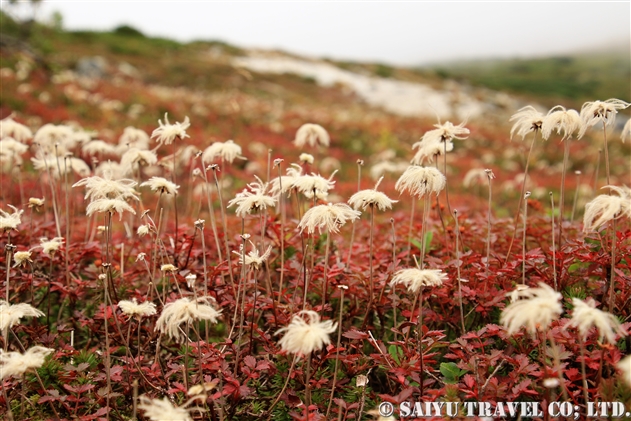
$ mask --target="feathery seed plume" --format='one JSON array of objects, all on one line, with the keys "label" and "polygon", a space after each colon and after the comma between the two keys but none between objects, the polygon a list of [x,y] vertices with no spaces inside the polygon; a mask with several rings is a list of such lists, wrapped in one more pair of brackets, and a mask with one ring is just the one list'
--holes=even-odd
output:
[{"label": "feathery seed plume", "polygon": [[303,163],[313,164],[314,163],[314,159],[313,155],[305,153],[301,153],[299,157],[299,161]]},{"label": "feathery seed plume", "polygon": [[119,147],[123,147],[125,149],[119,148],[120,153],[128,150],[128,148],[136,148],[142,150],[148,149],[149,145],[150,138],[147,133],[142,130],[129,126],[124,129],[123,133],[119,139]]},{"label": "feathery seed plume", "polygon": [[134,180],[128,179],[113,180],[111,172],[105,172],[104,177],[94,176],[85,178],[75,183],[72,187],[86,186],[86,194],[84,199],[93,201],[97,199],[120,199],[125,200],[130,199],[139,200],[138,194],[134,188],[137,184]]},{"label": "feathery seed plume", "polygon": [[64,242],[64,237],[56,237],[50,240],[46,238],[40,238],[40,245],[35,248],[42,248],[42,252],[50,257],[57,251],[60,249]]},{"label": "feathery seed plume", "polygon": [[631,118],[629,119],[628,119],[624,126],[622,130],[621,137],[622,142],[624,143],[627,139],[631,139]]},{"label": "feathery seed plume", "polygon": [[217,158],[221,158],[221,160],[231,163],[236,159],[246,160],[246,159],[242,154],[242,148],[232,140],[228,140],[225,142],[216,142],[205,149],[202,155],[202,162],[209,163]]},{"label": "feathery seed plume", "polygon": [[172,273],[177,271],[177,267],[172,264],[164,264],[162,265],[161,266],[161,271],[165,272],[169,272]]},{"label": "feathery seed plume", "polygon": [[165,123],[159,120],[159,127],[152,132],[151,138],[156,138],[158,143],[168,145],[172,143],[176,138],[183,139],[190,136],[186,133],[186,129],[190,126],[190,122],[188,116],[186,116],[184,121],[171,124],[170,123],[166,112],[164,117]]},{"label": "feathery seed plume", "polygon": [[332,180],[337,171],[336,169],[328,179],[313,173],[310,175],[300,175],[295,178],[290,188],[294,188],[305,195],[309,199],[313,198],[314,196],[319,199],[324,199],[328,195],[328,191],[334,187],[335,181]]},{"label": "feathery seed plume", "polygon": [[33,261],[31,258],[31,252],[29,251],[17,251],[13,256],[13,258],[15,262],[13,266],[14,268],[20,266],[24,265],[28,262],[29,263],[33,263]]},{"label": "feathery seed plume", "polygon": [[46,356],[55,350],[39,346],[30,347],[24,354],[17,352],[5,352],[0,348],[0,380],[13,376],[18,377],[22,375],[28,370],[32,368],[38,368],[43,365]]},{"label": "feathery seed plume", "polygon": [[422,287],[436,287],[440,286],[448,279],[448,275],[441,270],[409,268],[397,271],[394,275],[390,283],[391,287],[398,284],[402,284],[407,287],[408,291],[412,293],[417,293]]},{"label": "feathery seed plume", "polygon": [[33,137],[31,130],[26,126],[14,120],[10,114],[7,118],[0,120],[0,138],[6,138],[10,137],[20,142],[25,142]]},{"label": "feathery seed plume", "polygon": [[143,395],[144,396],[140,396],[140,402],[137,407],[145,411],[145,416],[149,418],[152,421],[193,421],[188,409],[181,407],[174,407],[166,396],[162,400],[156,399],[151,399]]},{"label": "feathery seed plume", "polygon": [[140,184],[140,187],[148,186],[152,191],[174,195],[176,195],[180,186],[162,177],[151,177],[149,180]]},{"label": "feathery seed plume", "polygon": [[592,127],[601,121],[607,126],[613,126],[618,110],[627,108],[631,104],[618,99],[613,98],[604,101],[596,100],[598,101],[584,103],[580,111],[580,115],[582,122],[582,126],[578,137],[581,138],[586,132],[588,128]]},{"label": "feathery seed plume", "polygon": [[315,350],[320,350],[323,346],[331,343],[329,334],[335,332],[338,324],[328,320],[321,323],[319,314],[314,311],[306,310],[302,310],[292,317],[292,320],[288,326],[277,331],[275,335],[286,332],[279,342],[279,344],[284,351],[298,355],[298,358],[308,355]]},{"label": "feathery seed plume", "polygon": [[360,208],[364,210],[371,206],[376,206],[379,210],[384,211],[392,208],[392,204],[398,202],[397,200],[393,200],[383,193],[377,190],[377,189],[383,178],[382,176],[377,182],[374,189],[368,189],[360,191],[352,195],[348,201],[348,202],[356,211]]},{"label": "feathery seed plume", "polygon": [[246,189],[236,195],[235,198],[229,201],[227,207],[229,208],[235,204],[237,207],[235,212],[237,216],[244,218],[253,212],[256,212],[267,209],[267,206],[274,207],[276,203],[276,199],[273,197],[266,194],[267,187],[267,183],[263,183],[259,177],[255,176],[258,181],[248,184]]},{"label": "feathery seed plume", "polygon": [[94,213],[100,213],[109,212],[111,215],[115,212],[119,214],[119,220],[122,220],[122,215],[124,211],[128,211],[135,215],[136,213],[134,209],[124,200],[119,198],[110,199],[106,198],[99,198],[101,199],[92,200],[86,208],[86,215],[90,216]]},{"label": "feathery seed plume", "polygon": [[294,143],[298,148],[303,148],[307,143],[311,148],[315,147],[319,144],[323,146],[328,147],[330,143],[330,138],[328,132],[321,126],[317,124],[307,123],[301,126],[297,131],[295,136]]},{"label": "feathery seed plume", "polygon": [[511,129],[510,134],[511,141],[515,133],[524,139],[527,134],[533,131],[536,132],[541,130],[544,118],[544,115],[533,107],[529,105],[522,108],[510,117],[509,121],[515,121],[515,122]]},{"label": "feathery seed plume", "polygon": [[586,301],[583,301],[577,298],[572,298],[574,308],[571,321],[565,326],[569,327],[573,326],[577,328],[584,342],[591,327],[595,326],[599,333],[599,341],[606,339],[609,344],[616,344],[616,335],[624,335],[624,331],[621,327],[619,322],[614,315],[597,309],[595,301],[591,298]]},{"label": "feathery seed plume", "polygon": [[11,205],[6,205],[11,208],[14,212],[10,214],[0,208],[0,231],[6,232],[12,230],[17,230],[17,226],[21,223],[21,216],[24,211],[23,210],[19,210],[15,207]]},{"label": "feathery seed plume", "polygon": [[12,305],[5,301],[0,300],[0,334],[6,335],[8,329],[19,323],[20,319],[24,317],[40,317],[44,315],[44,313],[26,303],[14,304]]},{"label": "feathery seed plume", "polygon": [[401,193],[408,189],[410,194],[419,198],[432,193],[437,195],[446,187],[446,178],[438,169],[431,167],[424,167],[412,165],[404,172],[395,185],[395,189]]},{"label": "feathery seed plume", "polygon": [[507,330],[509,335],[516,333],[521,327],[525,327],[527,332],[533,334],[539,329],[547,329],[553,320],[557,319],[563,311],[560,301],[562,295],[547,285],[540,282],[538,288],[529,288],[519,292],[519,296],[523,298],[516,301],[508,305],[502,312],[500,318],[500,322]]},{"label": "feathery seed plume", "polygon": [[124,170],[125,174],[133,174],[136,166],[148,166],[157,164],[158,160],[155,151],[151,150],[145,150],[134,147],[128,149],[122,154],[120,162],[120,167]]},{"label": "feathery seed plume", "polygon": [[40,146],[40,151],[46,153],[59,156],[63,156],[70,149],[75,145],[73,137],[73,131],[71,127],[64,125],[57,126],[52,124],[46,124],[37,130],[32,141]]},{"label": "feathery seed plume", "polygon": [[270,194],[275,197],[281,194],[290,193],[293,188],[294,180],[302,175],[302,167],[297,164],[292,164],[286,171],[287,175],[283,176],[277,177],[271,180]]},{"label": "feathery seed plume", "polygon": [[[245,265],[251,267],[258,271],[263,264],[269,257],[271,253],[272,246],[270,244],[265,252],[261,255],[259,255],[259,251],[255,244],[250,241],[251,246],[252,245],[253,249],[245,255]],[[243,252],[242,245],[240,245],[240,251],[233,251],[233,253],[239,256],[239,264],[244,265]]]},{"label": "feathery seed plume", "polygon": [[42,199],[36,198],[29,198],[28,207],[31,208],[35,208],[36,210],[43,206],[45,202],[45,200],[43,197]]},{"label": "feathery seed plume", "polygon": [[137,235],[141,237],[145,236],[145,235],[149,234],[150,230],[148,225],[140,225],[137,230]]},{"label": "feathery seed plume", "polygon": [[600,195],[585,205],[585,212],[583,221],[584,227],[584,232],[594,231],[599,228],[604,224],[612,220],[625,216],[631,218],[631,191],[626,190],[616,186],[606,186],[602,188],[608,188],[612,191],[617,193],[619,196],[607,195]]},{"label": "feathery seed plume", "polygon": [[618,361],[617,368],[621,371],[623,380],[630,388],[631,386],[631,355],[630,355]]},{"label": "feathery seed plume", "polygon": [[303,216],[298,226],[301,232],[306,229],[309,234],[315,233],[316,226],[321,234],[323,227],[327,233],[335,233],[339,232],[339,228],[344,225],[347,221],[355,221],[361,214],[361,212],[354,210],[349,206],[345,204],[337,204],[327,203],[329,204],[315,206],[308,210]]},{"label": "feathery seed plume", "polygon": [[115,145],[110,144],[102,140],[91,140],[83,145],[81,149],[84,154],[89,155],[105,154],[116,155],[119,153]]},{"label": "feathery seed plume", "polygon": [[119,301],[118,306],[124,314],[130,318],[136,316],[141,317],[145,317],[157,314],[156,313],[156,306],[153,302],[147,301],[138,304],[138,303],[135,297],[131,301],[127,300],[123,300]]},{"label": "feathery seed plume", "polygon": [[161,332],[161,334],[166,334],[177,341],[181,339],[180,325],[184,323],[196,320],[207,320],[213,323],[217,323],[217,318],[221,315],[221,310],[217,310],[211,305],[211,301],[215,301],[210,297],[200,297],[195,300],[187,298],[182,298],[166,304],[163,309],[161,314],[156,323],[155,329]]},{"label": "feathery seed plume", "polygon": [[579,113],[574,109],[566,110],[562,105],[557,105],[551,109],[546,115],[543,120],[541,127],[542,138],[547,140],[552,132],[556,130],[557,134],[562,134],[562,140],[568,139],[573,133],[581,128],[582,122]]}]

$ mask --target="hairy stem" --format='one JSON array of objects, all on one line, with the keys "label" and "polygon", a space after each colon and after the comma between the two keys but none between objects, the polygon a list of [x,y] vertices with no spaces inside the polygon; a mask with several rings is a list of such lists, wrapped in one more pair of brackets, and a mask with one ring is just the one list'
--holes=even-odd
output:
[{"label": "hairy stem", "polygon": [[331,388],[331,393],[325,419],[329,419],[329,415],[330,411],[333,401],[334,395],[337,379],[337,375],[339,364],[339,350],[341,346],[342,322],[343,315],[344,297],[344,292],[347,287],[345,286],[340,286],[340,303],[338,325],[338,333],[336,345],[336,354],[335,361],[334,376]]},{"label": "hairy stem", "polygon": [[460,253],[459,249],[460,247],[459,243],[460,237],[460,233],[458,221],[458,211],[454,209],[455,230],[456,242],[456,263],[458,283],[458,294],[460,313],[461,327],[463,335],[466,331],[465,329],[464,314],[462,298],[462,291],[460,265],[461,265],[460,258]]},{"label": "hairy stem", "polygon": [[519,216],[521,210],[521,206],[524,198],[525,190],[528,174],[529,165],[532,153],[537,135],[538,131],[536,129],[534,132],[533,139],[530,146],[526,161],[523,180],[520,194],[519,199],[518,208],[514,220],[514,229],[511,241],[506,255],[506,259],[505,263],[507,263],[510,257],[510,253],[512,249],[513,244],[517,234],[518,225],[517,224]]},{"label": "hairy stem", "polygon": [[557,275],[556,264],[556,257],[555,232],[555,211],[553,194],[551,191],[549,194],[551,202],[551,208],[552,212],[551,213],[552,233],[551,238],[552,236],[552,251],[553,269],[553,273],[554,287],[555,291],[558,291]]}]

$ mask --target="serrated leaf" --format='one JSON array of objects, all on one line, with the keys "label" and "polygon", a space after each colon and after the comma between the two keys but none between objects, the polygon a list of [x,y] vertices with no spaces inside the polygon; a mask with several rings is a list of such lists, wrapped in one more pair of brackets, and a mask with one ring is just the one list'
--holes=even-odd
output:
[{"label": "serrated leaf", "polygon": [[446,363],[440,363],[440,370],[441,374],[445,377],[445,383],[456,383],[460,377],[465,371],[458,368],[457,364],[452,362]]}]

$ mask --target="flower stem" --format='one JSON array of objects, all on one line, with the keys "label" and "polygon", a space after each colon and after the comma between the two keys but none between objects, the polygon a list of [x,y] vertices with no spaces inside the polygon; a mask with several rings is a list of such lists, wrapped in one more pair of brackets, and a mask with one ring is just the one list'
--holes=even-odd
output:
[{"label": "flower stem", "polygon": [[551,238],[552,236],[552,251],[553,269],[553,273],[554,287],[555,291],[558,291],[556,264],[556,256],[555,233],[555,217],[554,215],[555,211],[553,193],[551,192],[549,193],[549,197],[550,195],[552,214],[551,212],[552,233]]},{"label": "flower stem", "polygon": [[422,346],[423,332],[423,318],[422,314],[423,304],[423,287],[421,287],[419,291],[419,316],[417,324],[418,328],[418,346],[420,366],[420,371],[419,375],[420,379],[419,383],[420,393],[420,397],[422,401],[422,398],[424,393],[423,386],[424,369],[423,352]]},{"label": "flower stem", "polygon": [[462,334],[466,333],[465,327],[464,314],[462,296],[461,275],[460,266],[461,264],[459,247],[460,233],[458,221],[458,210],[454,209],[455,230],[456,242],[456,263],[458,283],[458,293],[460,313],[461,324]]},{"label": "flower stem", "polygon": [[613,218],[611,228],[612,226],[612,235],[611,254],[610,277],[609,293],[608,304],[608,311],[613,314],[615,314],[615,303],[614,299],[615,279],[615,260],[616,242],[617,238],[616,233],[616,220]]},{"label": "flower stem", "polygon": [[280,231],[280,257],[281,261],[280,268],[280,275],[279,288],[278,303],[280,306],[284,285],[284,277],[285,255],[285,247],[284,243],[285,239],[285,224],[286,210],[284,204],[284,196],[282,186],[282,179],[281,164],[279,161],[278,166],[279,196],[280,220],[281,224]]},{"label": "flower stem", "polygon": [[606,173],[606,181],[608,186],[612,185],[611,184],[610,181],[610,170],[609,163],[608,144],[606,130],[606,125],[604,120],[603,122],[603,126],[604,146],[605,159]]},{"label": "flower stem", "polygon": [[527,214],[528,202],[527,198],[530,196],[530,192],[526,192],[524,196],[523,224],[522,247],[522,284],[526,285],[525,284],[526,260],[526,244],[527,222]]},{"label": "flower stem", "polygon": [[[350,242],[349,250],[346,263],[346,268],[350,267],[349,266],[352,254],[352,251],[354,243],[355,232],[356,228],[355,221],[352,221],[352,228]],[[357,192],[361,191],[360,190],[361,174],[361,168],[363,164],[363,160],[358,160],[357,163],[358,170],[357,185]]]},{"label": "flower stem", "polygon": [[336,345],[336,354],[335,361],[334,376],[331,388],[331,393],[327,410],[325,417],[325,419],[329,419],[329,415],[330,411],[333,401],[336,384],[337,380],[337,376],[339,363],[339,351],[341,344],[342,322],[343,313],[344,297],[345,286],[343,286],[339,288],[340,290],[340,303],[338,325],[338,333]]},{"label": "flower stem", "polygon": [[[321,312],[324,313],[324,307],[326,303],[327,299],[328,287],[328,262],[329,258],[330,242],[331,233],[330,230],[327,234],[326,244],[325,248],[324,265],[323,273],[324,277],[323,282],[324,286],[323,290],[322,303]],[[372,288],[371,290],[371,303],[372,301]],[[372,285],[372,280],[371,283]]]},{"label": "flower stem", "polygon": [[230,262],[230,254],[228,242],[228,232],[225,211],[220,187],[219,186],[219,181],[217,175],[217,169],[216,165],[213,169],[214,178],[220,204],[221,215],[224,234],[224,245],[226,257],[228,261],[228,270],[231,283],[233,290],[235,286],[234,279]]},{"label": "flower stem", "polygon": [[[490,263],[490,255],[491,233],[491,227],[492,205],[492,178],[489,173],[487,173],[488,177],[489,194],[488,199],[488,204],[487,227],[486,262],[486,274],[489,275]],[[485,287],[486,289],[486,282]]]},{"label": "flower stem", "polygon": [[580,181],[581,171],[577,171],[575,172],[576,176],[576,186],[573,201],[573,205],[571,215],[571,222],[573,222],[576,211],[579,196],[580,190]]},{"label": "flower stem", "polygon": [[514,229],[512,238],[506,255],[506,259],[505,263],[507,263],[510,257],[510,253],[512,249],[513,244],[517,234],[517,224],[519,216],[521,210],[521,206],[524,198],[525,190],[528,174],[529,165],[537,134],[538,131],[535,130],[531,144],[529,150],[525,166],[524,174],[524,178],[522,184],[518,206],[518,209],[514,219]]},{"label": "flower stem", "polygon": [[565,204],[565,181],[567,169],[567,165],[569,156],[571,138],[569,137],[565,139],[563,164],[561,185],[561,189],[559,207],[559,241],[558,239],[559,249],[562,245],[563,236],[562,238],[563,232],[564,206]]},{"label": "flower stem", "polygon": [[415,196],[413,196],[412,199],[412,206],[410,214],[409,228],[408,233],[408,245],[407,250],[408,248],[407,256],[409,262],[411,259],[411,248],[412,232],[415,209],[416,202],[417,200]]}]

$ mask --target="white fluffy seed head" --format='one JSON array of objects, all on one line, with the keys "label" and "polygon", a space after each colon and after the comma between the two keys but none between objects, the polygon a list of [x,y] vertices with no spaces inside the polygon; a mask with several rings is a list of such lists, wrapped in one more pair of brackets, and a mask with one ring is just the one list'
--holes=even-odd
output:
[{"label": "white fluffy seed head", "polygon": [[295,136],[294,143],[298,148],[302,148],[307,145],[312,148],[316,147],[318,144],[323,146],[328,147],[330,143],[330,138],[328,132],[321,126],[317,124],[307,123],[301,126],[297,131]]},{"label": "white fluffy seed head", "polygon": [[33,137],[31,130],[26,126],[14,120],[13,119],[11,114],[10,116],[4,119],[0,120],[0,138],[6,138],[10,137],[22,143]]},{"label": "white fluffy seed head", "polygon": [[631,139],[631,118],[629,119],[628,119],[623,128],[621,135],[621,139],[623,143],[627,140]]},{"label": "white fluffy seed head", "polygon": [[612,98],[604,101],[599,100],[592,102],[587,102],[583,104],[580,113],[582,124],[578,137],[581,138],[586,133],[587,129],[599,123],[603,123],[607,126],[613,126],[618,111],[627,108],[631,104],[619,99]]},{"label": "white fluffy seed head", "polygon": [[620,371],[622,380],[630,387],[631,387],[631,355],[630,355],[618,361],[617,367]]},{"label": "white fluffy seed head", "polygon": [[538,330],[544,330],[548,328],[553,320],[557,320],[563,311],[560,301],[562,296],[549,286],[540,282],[538,288],[529,288],[521,290],[517,295],[519,299],[506,307],[502,312],[500,318],[500,322],[507,330],[509,335],[516,333],[521,327],[525,327],[528,333],[534,334]]},{"label": "white fluffy seed head", "polygon": [[409,268],[397,271],[389,284],[392,286],[399,284],[405,285],[410,293],[417,293],[424,287],[439,287],[448,279],[448,275],[441,270]]},{"label": "white fluffy seed head", "polygon": [[158,143],[168,145],[172,143],[176,138],[183,139],[190,136],[186,134],[186,130],[190,125],[188,115],[183,122],[177,122],[173,124],[170,124],[168,118],[167,113],[165,113],[165,124],[159,119],[159,127],[152,132],[151,138],[156,138]]},{"label": "white fluffy seed head", "polygon": [[42,248],[42,253],[47,254],[45,255],[51,256],[60,249],[64,242],[64,237],[56,237],[50,240],[46,238],[40,238],[40,244],[41,245],[37,246]]},{"label": "white fluffy seed head", "polygon": [[328,191],[334,187],[335,183],[332,179],[337,171],[334,171],[328,179],[316,174],[306,175],[300,175],[295,177],[291,186],[293,188],[304,194],[306,198],[312,199],[314,196],[319,199],[324,199],[328,195]]},{"label": "white fluffy seed head", "polygon": [[152,421],[193,421],[191,417],[188,409],[180,407],[175,407],[165,396],[162,400],[156,399],[151,399],[146,396],[142,395],[139,399],[138,409],[145,411],[145,416],[149,418]]},{"label": "white fluffy seed head", "polygon": [[268,183],[263,183],[261,179],[255,176],[258,181],[248,184],[246,189],[236,195],[234,199],[230,200],[227,207],[229,208],[235,205],[237,206],[236,211],[237,216],[244,218],[253,212],[257,212],[268,209],[266,207],[274,207],[277,199],[266,194]]},{"label": "white fluffy seed head", "polygon": [[213,162],[215,159],[219,158],[223,161],[231,163],[236,159],[246,160],[246,158],[242,156],[242,148],[232,140],[228,140],[225,142],[216,142],[205,149],[202,155],[202,162],[207,163]]},{"label": "white fluffy seed head", "polygon": [[259,270],[261,267],[267,260],[271,254],[272,246],[270,245],[261,256],[255,244],[250,241],[253,250],[244,255],[242,245],[240,247],[240,251],[233,251],[233,253],[239,256],[239,264],[243,265],[243,264],[256,270]]},{"label": "white fluffy seed head", "polygon": [[17,352],[5,352],[0,349],[0,380],[13,376],[18,377],[22,375],[28,370],[34,368],[38,368],[42,366],[47,355],[53,352],[55,350],[39,346],[30,347],[24,354]]},{"label": "white fluffy seed head", "polygon": [[5,335],[7,329],[11,328],[15,325],[18,324],[23,317],[40,317],[44,315],[44,313],[26,303],[15,304],[11,305],[5,301],[0,300],[0,334]]},{"label": "white fluffy seed head", "polygon": [[106,198],[102,198],[91,201],[86,208],[86,215],[90,216],[95,213],[103,213],[107,212],[111,214],[115,213],[119,213],[119,220],[122,220],[122,215],[124,211],[136,214],[135,210],[124,200],[119,198],[110,199]]},{"label": "white fluffy seed head", "polygon": [[573,298],[573,302],[574,308],[571,320],[566,327],[576,327],[584,342],[591,327],[596,327],[599,333],[599,341],[602,342],[604,338],[609,344],[616,344],[616,335],[623,335],[624,331],[621,327],[619,322],[614,315],[597,309],[594,300],[590,298],[586,302],[577,298]]},{"label": "white fluffy seed head", "polygon": [[118,306],[124,314],[131,318],[135,316],[140,317],[145,317],[157,314],[156,313],[156,306],[153,302],[146,301],[139,304],[135,297],[131,301],[127,300],[123,300],[119,301]]},{"label": "white fluffy seed head", "polygon": [[543,120],[541,128],[542,137],[547,140],[553,131],[557,131],[557,134],[562,134],[562,139],[565,140],[572,136],[574,132],[581,130],[582,122],[579,113],[574,109],[566,110],[562,105],[557,105],[550,110],[546,115]]},{"label": "white fluffy seed head", "polygon": [[339,232],[339,228],[347,222],[356,220],[361,214],[361,212],[354,210],[349,206],[345,204],[334,204],[330,203],[325,205],[318,205],[311,208],[305,213],[298,226],[301,232],[305,230],[310,234],[314,233],[317,228],[321,234],[323,229],[328,233],[335,233]]},{"label": "white fluffy seed head", "polygon": [[524,139],[527,134],[541,130],[544,118],[544,115],[533,107],[529,105],[522,108],[516,113],[510,117],[509,121],[514,121],[515,122],[510,131],[510,138],[512,139],[516,133]]},{"label": "white fluffy seed head", "polygon": [[585,210],[583,222],[584,228],[584,232],[588,232],[596,230],[606,223],[612,220],[623,217],[627,217],[631,218],[631,190],[622,188],[615,186],[606,186],[602,188],[608,188],[612,191],[618,194],[618,196],[610,195],[600,195],[585,205]]},{"label": "white fluffy seed head", "polygon": [[176,195],[180,186],[162,177],[151,177],[149,180],[140,184],[140,187],[147,186],[153,191],[163,194],[167,194]]},{"label": "white fluffy seed head", "polygon": [[383,178],[382,176],[377,182],[374,189],[370,189],[362,190],[354,194],[349,198],[348,203],[356,210],[362,209],[365,210],[369,207],[375,207],[382,211],[392,208],[393,203],[399,202],[397,200],[393,200],[383,193],[377,190],[377,189]]},{"label": "white fluffy seed head", "polygon": [[437,195],[446,187],[446,178],[439,170],[433,167],[425,167],[412,165],[402,174],[395,185],[395,189],[401,193],[407,190],[412,195],[420,198],[433,193]]},{"label": "white fluffy seed head", "polygon": [[0,231],[4,232],[12,230],[17,230],[17,226],[21,224],[21,216],[24,211],[23,210],[19,210],[15,207],[11,205],[7,205],[14,211],[10,214],[4,210],[0,209]]},{"label": "white fluffy seed head", "polygon": [[285,333],[279,344],[284,351],[295,354],[299,357],[306,356],[315,350],[321,350],[323,346],[331,343],[329,334],[335,332],[337,328],[337,324],[330,320],[321,322],[319,314],[313,311],[303,310],[293,316],[292,320],[288,326],[277,331],[276,334]]},{"label": "white fluffy seed head", "polygon": [[17,251],[13,256],[13,258],[15,262],[13,266],[14,268],[20,266],[24,265],[27,263],[33,263],[33,261],[31,258],[31,251]]},{"label": "white fluffy seed head", "polygon": [[185,297],[165,305],[160,316],[157,321],[155,329],[178,341],[182,338],[180,326],[184,323],[199,320],[207,320],[213,323],[217,323],[217,320],[221,313],[221,310],[216,310],[210,303],[215,301],[210,297],[199,297],[196,301]]}]

